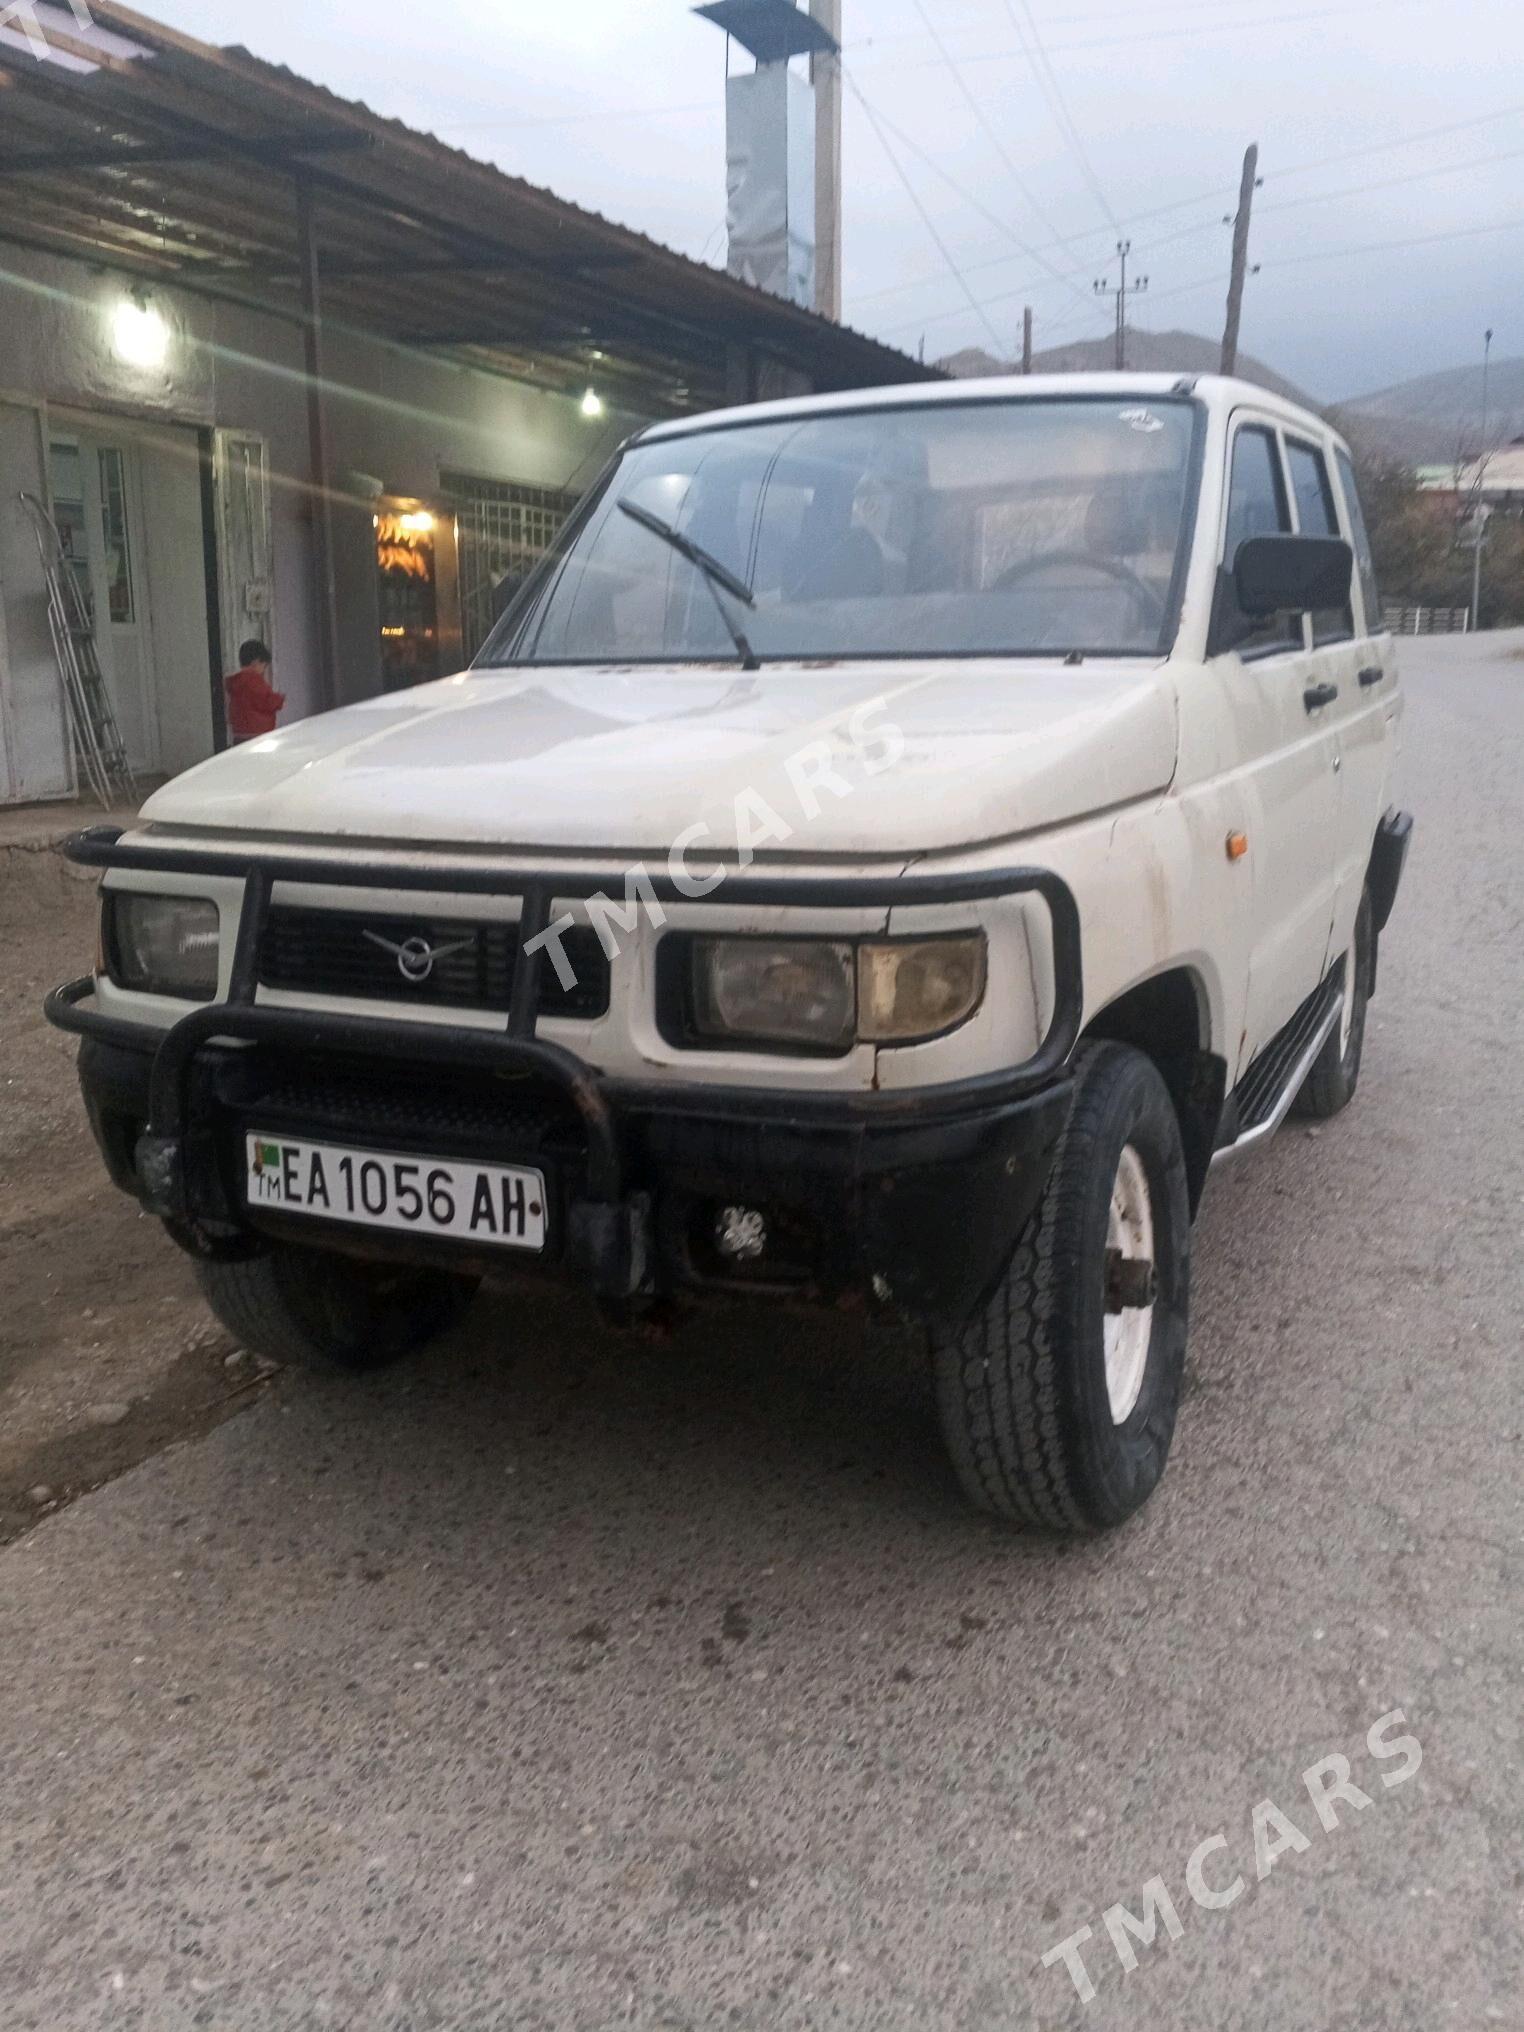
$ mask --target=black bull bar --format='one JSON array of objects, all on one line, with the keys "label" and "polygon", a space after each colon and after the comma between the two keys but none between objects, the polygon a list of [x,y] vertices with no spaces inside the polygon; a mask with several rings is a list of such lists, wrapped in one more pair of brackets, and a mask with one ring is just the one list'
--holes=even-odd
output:
[{"label": "black bull bar", "polygon": [[[358,854],[341,858],[249,848],[157,847],[124,843],[122,829],[100,825],[70,837],[63,850],[70,861],[89,867],[242,879],[243,897],[226,998],[181,1017],[153,1045],[148,1122],[136,1153],[144,1201],[157,1214],[189,1226],[184,1157],[193,1064],[200,1049],[216,1039],[278,1044],[303,1052],[331,1052],[541,1075],[564,1093],[580,1119],[587,1141],[586,1198],[610,1220],[628,1198],[617,1114],[621,1103],[650,1105],[649,1084],[610,1080],[570,1049],[536,1035],[544,946],[530,943],[550,926],[555,903],[603,895],[626,899],[625,871],[509,870],[457,861],[406,865]],[[506,1023],[502,1030],[264,1006],[257,1002],[259,950],[276,883],[519,898],[520,915]],[[1016,866],[996,870],[868,876],[739,875],[727,900],[749,906],[851,911],[968,904],[1033,893],[1043,899],[1051,924],[1054,999],[1047,1029],[1035,1052],[1019,1065],[949,1082],[903,1089],[813,1093],[664,1082],[658,1090],[663,1111],[722,1119],[733,1113],[791,1123],[911,1121],[923,1113],[949,1118],[1030,1095],[1059,1076],[1078,1038],[1084,1006],[1078,905],[1065,881],[1048,869]],[[72,1034],[121,1041],[123,1020],[83,1006],[94,990],[86,975],[51,991],[44,1005],[48,1021]],[[703,903],[720,894],[724,883],[697,896],[667,873],[643,875],[639,889],[660,903]],[[644,1250],[633,1246],[619,1250],[627,1268]]]}]

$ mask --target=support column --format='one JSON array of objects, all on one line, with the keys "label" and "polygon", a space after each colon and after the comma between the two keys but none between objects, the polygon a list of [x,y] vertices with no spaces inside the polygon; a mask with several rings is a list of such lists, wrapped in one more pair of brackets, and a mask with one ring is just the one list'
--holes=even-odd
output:
[{"label": "support column", "polygon": [[296,182],[296,211],[303,328],[303,350],[309,450],[309,506],[318,662],[313,696],[320,711],[337,705],[340,662],[335,578],[330,456],[324,390],[321,291],[311,187],[305,178],[299,177]]},{"label": "support column", "polygon": [[839,323],[842,311],[841,282],[842,69],[839,51],[842,23],[842,0],[809,0],[809,14],[837,44],[837,53],[816,55],[811,58],[811,75],[815,96],[815,307],[819,313]]}]

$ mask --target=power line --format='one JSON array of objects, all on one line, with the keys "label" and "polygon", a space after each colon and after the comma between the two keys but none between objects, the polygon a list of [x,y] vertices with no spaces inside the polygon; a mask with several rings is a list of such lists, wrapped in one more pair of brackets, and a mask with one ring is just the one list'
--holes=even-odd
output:
[{"label": "power line", "polygon": [[1366,243],[1346,248],[1316,251],[1279,257],[1264,261],[1261,266],[1267,269],[1349,258],[1375,252],[1449,243],[1499,232],[1524,229],[1524,216],[1474,227],[1454,229],[1422,235]]},{"label": "power line", "polygon": [[1029,29],[1031,45],[1029,60],[1059,132],[1076,160],[1085,181],[1110,226],[1119,232],[1121,228],[1096,174],[1043,43],[1029,0],[1020,0],[1021,12],[1018,16],[1015,0],[1005,0],[1006,11],[1025,48]]},{"label": "power line", "polygon": [[1405,132],[1393,139],[1363,146],[1289,166],[1275,173],[1277,180],[1319,169],[1337,166],[1344,162],[1395,149],[1405,149],[1425,140],[1434,139],[1524,114],[1524,104],[1515,104],[1495,111],[1413,133]]},{"label": "power line", "polygon": [[[879,111],[876,116],[881,125],[957,195],[1013,242],[1021,255],[1045,269],[1051,280],[1069,285],[1070,277],[1055,267],[1041,250],[1028,244],[1005,219],[957,179],[939,162],[885,114]],[[869,103],[859,87],[854,84],[854,90],[865,110],[869,110]]]},{"label": "power line", "polygon": [[[1426,0],[1345,0],[1345,4],[1326,6],[1290,14],[1263,15],[1241,20],[1218,19],[1146,33],[1108,36],[1093,40],[1057,45],[1054,53],[1067,54],[1196,38],[1273,27],[1320,22],[1340,15],[1377,13],[1388,16],[1395,8],[1422,6]],[[1009,48],[968,53],[956,60],[943,49],[940,60],[954,70],[959,62],[986,64],[1026,59],[1026,51]],[[859,65],[859,70],[905,69],[915,58],[876,59]]]},{"label": "power line", "polygon": [[[1265,213],[1339,200],[1377,190],[1397,187],[1521,158],[1524,150],[1506,150],[1456,163],[1439,165],[1360,185],[1261,204],[1259,210]],[[1313,169],[1336,165],[1344,160],[1407,146],[1411,141],[1432,138],[1524,113],[1524,107],[1513,107],[1414,136],[1378,144],[1356,151],[1347,151],[1325,161],[1308,162],[1286,170],[1267,172],[1264,180],[1278,182],[1289,175],[1310,173]],[[1220,215],[1143,243],[1138,251],[1150,254],[1163,247],[1221,228]],[[884,328],[887,333],[905,329],[909,324],[928,325],[962,313],[955,310],[931,313]],[[1006,255],[965,265],[964,273],[971,276],[1008,263],[1015,257]],[[1025,283],[1016,288],[983,297],[986,306],[994,306],[1025,294],[1033,285]],[[1132,225],[1200,200],[1192,199],[1132,217],[1127,223]],[[894,291],[925,286],[942,278],[928,277],[915,282],[891,286]],[[1052,243],[1053,247],[1076,244],[1095,236],[1092,230],[1066,243]],[[861,303],[892,292],[887,290],[854,300]]]},{"label": "power line", "polygon": [[1022,175],[978,98],[971,89],[959,64],[950,57],[929,12],[924,0],[914,0],[916,11],[936,49],[951,70],[960,93],[981,129],[990,141],[1028,207],[1040,221],[1048,235],[1053,238],[1053,227],[1029,191]]},{"label": "power line", "polygon": [[1385,190],[1518,159],[1524,155],[1524,149],[1514,149],[1381,179],[1332,191],[1313,192],[1301,197],[1280,200],[1260,207],[1262,213],[1296,208]]},{"label": "power line", "polygon": [[926,229],[951,273],[965,293],[969,304],[982,323],[997,348],[1003,343],[993,324],[962,273],[889,141],[874,110],[864,97],[851,74],[842,66],[843,79],[863,109],[895,173],[919,214]]},{"label": "power line", "polygon": [[[1121,221],[1124,228],[1132,227],[1201,203],[1222,202],[1221,187],[1141,212],[1130,214]],[[878,290],[860,293],[853,301],[859,304],[878,300],[884,296],[922,287],[941,280],[941,275],[888,285]],[[1064,251],[1105,234],[1109,228],[1095,227],[1045,244],[1036,251],[1043,254]],[[964,265],[964,272],[972,275],[1007,265],[1017,257],[1011,254],[1003,254]],[[1183,230],[1188,233],[1206,229],[1204,225]],[[1220,213],[1207,224],[1220,225]],[[1089,268],[1070,271],[1072,275],[1087,273]],[[1149,243],[1150,247],[1167,243],[1162,240]]]}]

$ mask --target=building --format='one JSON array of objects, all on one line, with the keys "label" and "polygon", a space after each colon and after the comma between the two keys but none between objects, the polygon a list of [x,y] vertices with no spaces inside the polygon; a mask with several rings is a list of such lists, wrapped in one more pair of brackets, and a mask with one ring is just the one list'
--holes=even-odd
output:
[{"label": "building", "polygon": [[1524,439],[1516,439],[1479,459],[1469,459],[1446,465],[1427,465],[1416,468],[1419,485],[1424,491],[1450,496],[1459,506],[1467,508],[1479,501],[1487,513],[1499,512],[1515,516],[1524,515]]},{"label": "building", "polygon": [[697,262],[239,50],[206,47],[107,0],[0,10],[0,752],[0,802],[68,795],[76,772],[47,615],[46,581],[23,492],[48,508],[92,615],[95,645],[134,769],[147,776],[180,770],[223,743],[221,676],[249,634],[271,641],[289,718],[457,668],[483,640],[504,585],[522,576],[620,440],[646,420],[776,394],[920,379],[929,371],[891,349]]}]

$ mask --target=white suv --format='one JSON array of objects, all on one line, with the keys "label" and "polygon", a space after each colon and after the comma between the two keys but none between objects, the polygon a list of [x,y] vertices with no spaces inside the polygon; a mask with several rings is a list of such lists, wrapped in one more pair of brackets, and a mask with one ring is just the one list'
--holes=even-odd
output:
[{"label": "white suv", "polygon": [[82,1034],[80,1077],[107,1165],[194,1256],[210,1303],[235,1334],[278,1358],[365,1369],[431,1336],[489,1273],[549,1273],[583,1284],[624,1319],[718,1299],[869,1306],[924,1326],[950,1455],[973,1501],[1024,1525],[1090,1531],[1125,1518],[1158,1482],[1177,1418],[1186,1336],[1192,1218],[1212,1164],[1265,1138],[1291,1107],[1330,1116],[1353,1094],[1376,961],[1412,825],[1391,803],[1400,697],[1345,447],[1319,418],[1234,380],[1131,375],[995,380],[774,403],[655,427],[631,441],[599,480],[468,672],[256,738],[159,790],[132,831],[81,834],[74,858],[105,868],[101,968],[50,997],[53,1020]]}]

